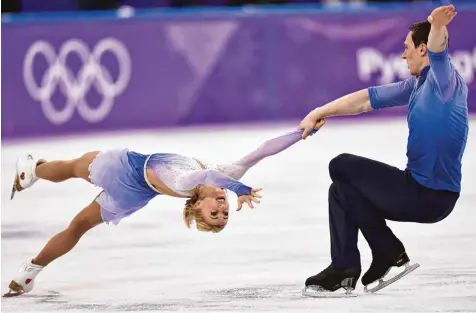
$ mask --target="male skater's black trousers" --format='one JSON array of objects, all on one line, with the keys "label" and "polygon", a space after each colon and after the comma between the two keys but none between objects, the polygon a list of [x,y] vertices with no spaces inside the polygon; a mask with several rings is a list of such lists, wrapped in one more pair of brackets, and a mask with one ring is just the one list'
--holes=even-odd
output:
[{"label": "male skater's black trousers", "polygon": [[404,252],[403,245],[386,224],[386,220],[423,223],[435,223],[447,217],[452,212],[460,193],[448,191],[430,189],[418,183],[410,173],[377,161],[349,154],[342,154],[331,160],[329,167],[332,183],[329,190],[329,218],[331,238],[331,244],[332,266],[338,268],[361,267],[359,250],[357,246],[358,230],[362,232],[371,249],[374,258],[389,258],[395,255],[395,251]]}]

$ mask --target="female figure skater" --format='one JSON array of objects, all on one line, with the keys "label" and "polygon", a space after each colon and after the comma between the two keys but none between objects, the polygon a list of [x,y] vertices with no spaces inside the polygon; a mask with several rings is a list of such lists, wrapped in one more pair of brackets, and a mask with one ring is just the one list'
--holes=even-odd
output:
[{"label": "female figure skater", "polygon": [[119,150],[89,152],[76,159],[65,161],[48,161],[36,158],[29,154],[19,158],[16,164],[16,174],[11,199],[17,191],[28,189],[40,179],[56,182],[61,182],[71,178],[81,178],[103,189],[101,193],[86,207],[76,215],[66,229],[51,238],[41,252],[34,258],[23,264],[9,285],[10,291],[4,296],[13,296],[29,292],[33,289],[34,280],[43,268],[54,260],[70,251],[87,231],[104,222],[116,224],[122,219],[141,209],[152,199],[158,195],[187,198],[183,214],[185,224],[189,228],[194,220],[199,231],[219,232],[227,225],[229,205],[225,189],[235,192],[238,197],[238,212],[245,202],[253,209],[253,202],[259,203],[259,189],[254,189],[245,185],[238,181],[249,169],[265,158],[283,151],[302,139],[302,131],[298,130],[267,141],[256,150],[234,163],[226,165],[207,165],[197,159],[175,154],[161,153],[146,155],[125,149]]}]

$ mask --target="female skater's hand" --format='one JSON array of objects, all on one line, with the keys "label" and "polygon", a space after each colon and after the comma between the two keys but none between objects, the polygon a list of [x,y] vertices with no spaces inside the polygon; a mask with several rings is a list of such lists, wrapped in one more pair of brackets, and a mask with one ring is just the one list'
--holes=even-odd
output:
[{"label": "female skater's hand", "polygon": [[261,202],[256,198],[261,198],[263,197],[257,193],[263,189],[259,188],[256,188],[258,189],[252,189],[251,194],[249,195],[243,195],[239,197],[238,198],[238,207],[236,211],[240,211],[242,207],[243,203],[245,203],[246,202],[250,208],[254,208],[252,202],[259,203]]}]

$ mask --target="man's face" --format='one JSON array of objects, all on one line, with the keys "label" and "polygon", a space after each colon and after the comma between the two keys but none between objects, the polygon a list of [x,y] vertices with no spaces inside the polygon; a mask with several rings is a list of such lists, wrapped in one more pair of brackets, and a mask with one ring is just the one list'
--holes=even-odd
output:
[{"label": "man's face", "polygon": [[412,32],[410,31],[407,35],[404,44],[404,51],[401,57],[406,60],[410,73],[414,76],[419,76],[420,72],[424,66],[427,55],[427,49],[426,44],[423,43],[416,47],[415,46],[411,36]]}]

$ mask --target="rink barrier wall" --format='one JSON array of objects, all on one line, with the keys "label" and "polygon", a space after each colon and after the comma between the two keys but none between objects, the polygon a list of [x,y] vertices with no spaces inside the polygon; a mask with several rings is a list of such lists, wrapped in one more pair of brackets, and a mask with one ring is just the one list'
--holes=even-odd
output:
[{"label": "rink barrier wall", "polygon": [[[434,6],[426,5],[343,6],[334,7],[312,6],[240,8],[130,10],[126,9],[105,12],[2,15],[2,138],[7,139],[158,127],[216,125],[243,123],[278,122],[299,119],[316,107],[343,95],[372,85],[392,83],[408,77],[408,69],[401,57],[403,42],[410,24],[425,19]],[[476,114],[476,5],[460,5],[457,17],[450,26],[450,52],[453,63],[469,86],[469,113]],[[406,106],[366,113],[366,117],[405,117]]]}]

